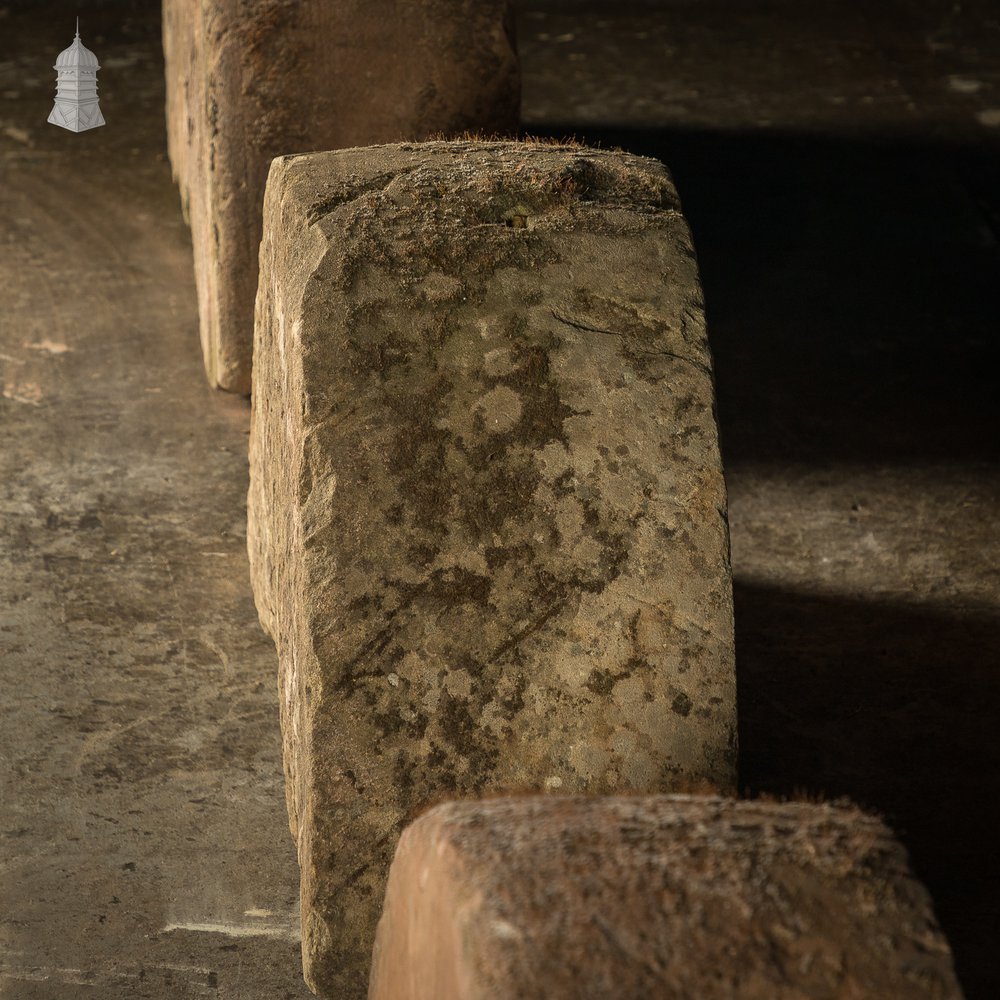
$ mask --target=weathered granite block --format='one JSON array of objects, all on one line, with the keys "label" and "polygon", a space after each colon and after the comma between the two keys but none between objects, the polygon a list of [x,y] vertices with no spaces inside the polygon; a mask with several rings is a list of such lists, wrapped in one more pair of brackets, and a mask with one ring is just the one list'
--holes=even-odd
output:
[{"label": "weathered granite block", "polygon": [[670,791],[705,780],[723,791],[735,783],[735,688],[726,502],[713,408],[713,385],[695,257],[673,185],[661,163],[631,155],[537,144],[440,142],[283,157],[272,165],[265,201],[255,344],[249,533],[253,583],[261,617],[278,646],[290,815],[301,862],[305,966],[309,982],[332,997],[361,995],[392,848],[409,812],[434,797],[516,789]]},{"label": "weathered granite block", "polygon": [[650,1000],[960,1000],[948,944],[936,925],[928,894],[910,873],[905,852],[882,823],[850,807],[659,796],[627,798],[516,798],[445,804],[430,811],[404,830],[393,863],[375,946],[369,1000]]},{"label": "weathered granite block", "polygon": [[197,72],[196,54],[202,43],[194,33],[202,28],[201,6],[184,0],[162,0],[162,37],[165,71],[167,144],[173,179],[178,184],[184,218],[190,225],[188,156],[199,144],[194,137],[194,130],[201,117],[194,110],[203,106],[205,98],[198,88],[205,82]]},{"label": "weathered granite block", "polygon": [[168,149],[192,231],[204,361],[211,383],[241,394],[250,390],[253,317],[263,190],[269,163],[275,155],[304,150],[337,148],[475,130],[509,132],[518,126],[519,76],[507,0],[299,0],[164,0],[163,12],[167,89]]}]

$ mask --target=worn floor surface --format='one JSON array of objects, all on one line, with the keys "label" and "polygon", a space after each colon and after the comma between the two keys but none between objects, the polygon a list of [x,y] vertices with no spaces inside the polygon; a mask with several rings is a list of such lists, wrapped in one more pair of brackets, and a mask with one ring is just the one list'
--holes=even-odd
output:
[{"label": "worn floor surface", "polygon": [[[863,3],[709,0],[584,4],[537,0],[518,17],[529,130],[578,136],[661,157],[673,169],[699,249],[716,360],[736,573],[743,787],[752,792],[846,795],[885,813],[900,831],[936,901],[970,1000],[1000,996],[994,952],[1000,920],[1000,855],[995,848],[1000,798],[1000,574],[997,341],[1000,312],[1000,15],[988,0]],[[272,648],[255,623],[244,552],[247,404],[208,390],[200,373],[189,243],[166,165],[156,3],[81,3],[83,41],[99,52],[105,128],[77,136],[48,125],[55,54],[70,42],[76,5],[27,3],[0,6],[0,884],[0,998],[304,998],[297,962],[296,869],[283,811]]]}]

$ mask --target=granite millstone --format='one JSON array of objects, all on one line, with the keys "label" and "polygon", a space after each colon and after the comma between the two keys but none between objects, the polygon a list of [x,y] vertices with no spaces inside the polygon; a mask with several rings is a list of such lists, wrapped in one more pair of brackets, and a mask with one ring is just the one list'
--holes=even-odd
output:
[{"label": "granite millstone", "polygon": [[270,160],[280,154],[313,149],[328,149],[472,131],[511,133],[518,126],[520,81],[507,0],[300,0],[163,0],[168,151],[192,234],[204,361],[211,384],[241,394],[250,390],[253,317],[263,190]]},{"label": "granite millstone", "polygon": [[672,182],[658,161],[579,147],[512,143],[433,142],[284,157],[272,164],[266,193],[256,323],[249,518],[252,578],[260,615],[278,647],[289,810],[301,862],[306,979],[329,997],[361,996],[391,852],[410,811],[437,797],[523,789],[569,792],[671,791],[703,782],[725,791],[735,784],[735,685],[726,499],[717,441],[712,377],[695,256]]},{"label": "granite millstone", "polygon": [[649,1000],[961,1000],[949,948],[935,921],[928,894],[909,872],[905,853],[885,825],[851,807],[667,796],[554,799],[536,796],[440,805],[404,830],[392,866],[374,952],[369,1000]]}]

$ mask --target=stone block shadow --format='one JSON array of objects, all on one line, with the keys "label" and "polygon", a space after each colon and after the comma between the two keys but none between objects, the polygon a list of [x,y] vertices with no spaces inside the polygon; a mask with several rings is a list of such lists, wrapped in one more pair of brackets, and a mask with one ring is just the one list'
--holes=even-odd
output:
[{"label": "stone block shadow", "polygon": [[805,795],[834,799],[843,795],[883,815],[900,835],[935,902],[936,911],[951,942],[968,1000],[1000,996],[1000,976],[994,954],[1000,918],[1000,858],[996,836],[1000,823],[1000,656],[1000,612],[959,610],[807,595],[779,588],[738,583],[735,587],[742,788],[746,794]]},{"label": "stone block shadow", "polygon": [[1000,395],[996,373],[1000,360],[1000,188],[1000,144],[921,140],[912,137],[828,136],[761,130],[746,132],[580,128],[569,122],[530,126],[530,135],[574,136],[587,143],[656,157],[664,161],[675,178],[698,252],[715,361],[724,460],[787,463],[868,463],[996,460],[1000,455]]}]

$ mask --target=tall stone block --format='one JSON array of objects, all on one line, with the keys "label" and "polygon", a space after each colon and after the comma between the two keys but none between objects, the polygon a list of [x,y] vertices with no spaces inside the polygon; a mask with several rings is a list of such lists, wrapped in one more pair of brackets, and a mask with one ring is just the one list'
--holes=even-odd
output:
[{"label": "tall stone block", "polygon": [[249,528],[253,584],[262,619],[278,648],[290,814],[301,861],[305,966],[308,981],[330,997],[362,996],[377,914],[395,841],[411,810],[436,798],[524,788],[557,792],[668,791],[703,782],[728,790],[735,781],[735,688],[726,502],[713,408],[713,382],[694,252],[670,177],[657,161],[576,147],[505,143],[434,142],[284,157],[273,163],[266,193],[256,323]]},{"label": "tall stone block", "polygon": [[263,189],[270,160],[279,154],[316,149],[329,149],[475,130],[506,133],[518,127],[519,77],[506,0],[303,0],[294,4],[281,0],[164,0],[163,14],[167,88],[168,150],[192,231],[204,361],[211,383],[241,394],[250,390],[253,319]]},{"label": "tall stone block", "polygon": [[403,832],[392,867],[374,953],[369,1000],[608,1000],[848,1000],[961,1000],[949,948],[935,921],[928,895],[909,871],[905,853],[884,824],[850,807],[666,796],[625,798],[519,798],[446,804],[429,811]]}]

